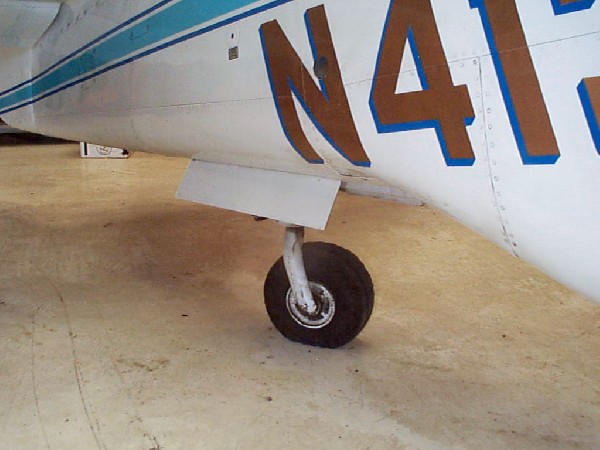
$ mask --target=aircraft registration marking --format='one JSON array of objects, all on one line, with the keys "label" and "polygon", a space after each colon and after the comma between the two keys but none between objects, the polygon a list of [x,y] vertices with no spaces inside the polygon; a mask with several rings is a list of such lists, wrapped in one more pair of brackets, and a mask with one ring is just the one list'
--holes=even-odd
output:
[{"label": "aircraft registration marking", "polygon": [[[435,128],[446,165],[472,165],[475,158],[465,129],[473,122],[473,109],[465,86],[453,86],[444,55],[430,1],[391,0],[374,76],[370,103],[377,129],[381,134],[423,128]],[[0,93],[0,114],[5,114],[36,102],[114,69],[174,45],[287,3],[293,0],[277,0],[252,7],[258,0],[224,0],[220,2],[209,2],[202,0],[163,0],[93,40],[34,77]],[[471,7],[479,10],[514,135],[524,164],[553,164],[559,159],[560,153],[514,0],[468,0]],[[328,53],[328,79],[321,80],[321,90],[313,82],[311,95],[298,90],[299,80],[308,81],[306,68],[301,64],[296,69],[296,82],[276,83],[277,70],[271,70],[278,64],[271,54],[276,46],[268,46],[268,31],[276,32],[277,22],[263,24],[260,29],[268,74],[284,133],[294,148],[310,163],[323,163],[322,159],[312,148],[297,123],[297,112],[293,106],[282,113],[281,86],[285,85],[307,111],[317,128],[339,153],[355,165],[368,167],[371,163],[363,147],[351,114],[323,5],[322,20],[307,15],[308,32],[316,61],[324,53]],[[386,75],[398,75],[406,38],[416,61],[422,92],[396,94],[385,79]],[[597,87],[592,78],[584,80],[578,89],[596,148],[599,142],[598,124]],[[596,0],[548,0],[557,15],[571,13],[591,8]],[[417,9],[421,18],[414,23],[400,12]],[[247,6],[252,8],[216,22],[196,28]],[[282,31],[278,36],[288,43],[288,56],[296,53]],[[323,33],[318,46],[312,39],[314,32]],[[405,38],[401,43],[391,29]],[[340,128],[349,130],[346,137]]]},{"label": "aircraft registration marking", "polygon": [[[474,164],[475,158],[466,129],[474,121],[474,113],[466,86],[455,86],[452,81],[430,0],[390,0],[389,8],[372,85],[370,105],[378,133],[391,133],[426,128],[434,128],[447,166],[466,166]],[[468,0],[470,7],[479,11],[511,126],[523,164],[528,165],[547,165],[556,163],[561,154],[524,32],[515,0]],[[309,144],[301,130],[295,133],[306,141],[307,151],[299,150],[298,141],[288,130],[299,128],[299,119],[291,98],[284,99],[281,80],[275,80],[273,68],[282,54],[283,45],[290,46],[289,42],[282,31],[278,43],[266,44],[264,37],[264,24],[261,28],[266,65],[276,107],[283,130],[290,143],[309,163],[323,163],[322,159]],[[294,94],[322,135],[347,159],[355,165],[371,165],[348,156],[346,149],[333,139],[331,124],[318,118],[319,112],[305,99],[320,96],[312,92],[298,92],[297,87],[299,83],[290,81],[290,89]],[[397,94],[396,89],[406,42],[410,45],[422,87],[422,91]],[[561,14],[590,8],[596,0],[553,0],[553,4],[565,7]],[[329,98],[324,87],[320,94],[326,98],[326,103],[314,106],[331,110],[335,103],[347,104],[344,90]],[[337,79],[340,71],[337,59],[332,58],[330,64]],[[590,110],[597,116],[597,108],[587,107],[588,122],[597,124],[597,120],[589,120]],[[347,118],[349,112],[343,108],[338,114]],[[354,135],[357,129],[353,126],[347,129]],[[315,62],[324,55],[315,53]],[[590,96],[588,85],[584,83],[585,91]],[[590,124],[597,145],[597,135]],[[309,70],[302,65],[301,69],[305,74]],[[313,92],[314,83],[307,83]],[[282,108],[284,102],[293,105]],[[346,119],[346,126],[354,123]],[[334,48],[329,34],[329,45]]]}]

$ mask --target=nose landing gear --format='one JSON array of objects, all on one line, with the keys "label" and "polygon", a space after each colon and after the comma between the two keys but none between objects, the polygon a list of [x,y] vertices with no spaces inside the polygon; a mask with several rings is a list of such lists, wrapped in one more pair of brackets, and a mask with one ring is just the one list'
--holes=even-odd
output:
[{"label": "nose landing gear", "polygon": [[372,313],[374,300],[374,292],[371,277],[361,261],[351,252],[333,244],[317,242],[303,244],[305,230],[301,227],[287,227],[286,232],[284,255],[273,266],[268,273],[264,287],[264,295],[266,307],[271,320],[280,333],[292,341],[320,347],[336,348],[346,344],[353,340],[365,326]]}]

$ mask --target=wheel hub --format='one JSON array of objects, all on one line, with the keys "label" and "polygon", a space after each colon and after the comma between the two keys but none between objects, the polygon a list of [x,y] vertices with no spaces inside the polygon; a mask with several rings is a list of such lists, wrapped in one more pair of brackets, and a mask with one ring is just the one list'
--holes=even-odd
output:
[{"label": "wheel hub", "polygon": [[335,301],[332,294],[321,284],[311,281],[309,284],[317,309],[314,313],[309,314],[304,305],[299,304],[291,288],[288,291],[286,298],[287,308],[292,318],[300,325],[307,328],[318,329],[325,327],[333,320],[335,313]]}]

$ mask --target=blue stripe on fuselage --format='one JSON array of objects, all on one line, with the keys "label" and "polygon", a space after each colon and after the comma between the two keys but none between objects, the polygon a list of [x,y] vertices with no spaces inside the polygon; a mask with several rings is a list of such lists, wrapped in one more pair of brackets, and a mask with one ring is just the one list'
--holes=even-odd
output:
[{"label": "blue stripe on fuselage", "polygon": [[[48,96],[44,94],[59,92],[59,87],[67,88],[92,77],[85,75],[107,66],[112,69],[138,58],[129,58],[123,64],[117,62],[142,50],[194,27],[210,21],[244,7],[259,2],[256,0],[182,0],[177,3],[165,8],[125,29],[121,27],[114,27],[115,33],[93,47],[85,46],[85,52],[75,51],[72,58],[41,77],[35,77],[22,85],[21,89],[4,91],[8,94],[0,98],[0,113],[5,113],[32,103]],[[219,26],[224,26],[249,16],[278,6],[292,0],[277,0],[234,17],[235,20],[224,20]],[[172,45],[202,34],[202,29],[172,41]],[[157,46],[156,51],[171,46],[167,44]],[[101,70],[93,76],[96,76],[107,71]],[[154,52],[145,50],[143,56]],[[148,14],[152,13],[154,8],[149,8]],[[210,30],[217,28],[213,25]]]}]

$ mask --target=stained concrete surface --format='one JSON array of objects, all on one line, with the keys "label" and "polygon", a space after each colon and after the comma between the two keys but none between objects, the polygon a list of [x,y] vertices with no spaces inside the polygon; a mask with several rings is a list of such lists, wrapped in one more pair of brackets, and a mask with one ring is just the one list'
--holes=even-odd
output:
[{"label": "stained concrete surface", "polygon": [[266,272],[281,252],[282,228],[271,222],[256,223],[243,215],[175,200],[174,193],[188,161],[138,153],[128,160],[80,160],[75,145],[0,148],[0,449],[450,449],[600,449],[600,307],[575,294],[436,211],[340,194],[327,232],[308,232],[308,239],[334,242],[355,251],[372,273],[376,288],[376,307],[370,323],[356,341],[339,350],[314,349],[288,342],[272,328],[263,307],[262,285]]}]

